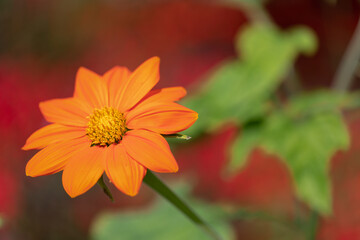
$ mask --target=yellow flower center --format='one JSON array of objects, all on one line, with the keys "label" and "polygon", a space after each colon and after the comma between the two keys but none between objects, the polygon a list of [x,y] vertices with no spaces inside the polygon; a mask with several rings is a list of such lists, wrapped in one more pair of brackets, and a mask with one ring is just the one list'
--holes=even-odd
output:
[{"label": "yellow flower center", "polygon": [[86,130],[87,135],[92,142],[92,146],[96,145],[103,146],[108,146],[115,143],[119,143],[119,142],[127,131],[126,124],[126,119],[124,118],[124,114],[115,109],[111,107],[102,107],[104,108],[94,110],[93,114],[89,115],[88,118],[89,119],[88,126]]}]

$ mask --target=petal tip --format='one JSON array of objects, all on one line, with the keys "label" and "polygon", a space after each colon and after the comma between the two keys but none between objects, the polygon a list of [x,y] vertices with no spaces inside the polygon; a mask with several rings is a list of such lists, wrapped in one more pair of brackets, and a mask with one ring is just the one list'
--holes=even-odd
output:
[{"label": "petal tip", "polygon": [[71,198],[75,198],[76,197],[80,195],[78,195],[67,193]]},{"label": "petal tip", "polygon": [[32,167],[31,168],[29,164],[27,164],[25,170],[25,175],[29,177],[37,177],[42,175],[42,174],[38,172],[40,171],[35,169],[37,168]]},{"label": "petal tip", "polygon": [[27,164],[25,170],[25,175],[29,177],[36,177],[36,175],[28,166]]},{"label": "petal tip", "polygon": [[131,197],[135,197],[138,193],[138,191],[133,191],[135,192],[127,192],[126,194]]},{"label": "petal tip", "polygon": [[43,106],[44,102],[44,101],[40,102],[39,102],[38,106],[39,104],[39,108],[40,108]]},{"label": "petal tip", "polygon": [[200,115],[196,112],[194,112],[195,114],[194,115],[194,119],[197,120],[199,116]]},{"label": "petal tip", "polygon": [[177,163],[175,164],[177,165],[173,165],[170,170],[171,173],[175,173],[179,171],[179,167]]},{"label": "petal tip", "polygon": [[182,92],[183,96],[186,96],[187,95],[187,91],[184,87],[180,87],[180,89]]},{"label": "petal tip", "polygon": [[139,66],[147,66],[151,67],[150,66],[154,69],[157,69],[157,74],[159,74],[158,71],[160,64],[160,58],[157,56],[155,56],[150,58],[144,62]]},{"label": "petal tip", "polygon": [[160,63],[160,58],[158,56],[154,56],[150,58],[149,57],[148,61],[151,61],[155,63]]},{"label": "petal tip", "polygon": [[75,192],[70,189],[67,189],[64,185],[64,189],[67,194],[72,198],[74,198],[82,194],[82,193]]},{"label": "petal tip", "polygon": [[80,66],[77,71],[77,75],[78,74],[84,71],[89,72],[93,72],[87,68],[83,66]]}]

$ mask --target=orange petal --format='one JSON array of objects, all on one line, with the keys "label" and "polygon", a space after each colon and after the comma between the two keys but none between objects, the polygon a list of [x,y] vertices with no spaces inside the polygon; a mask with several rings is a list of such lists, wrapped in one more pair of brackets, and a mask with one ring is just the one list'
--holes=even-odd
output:
[{"label": "orange petal", "polygon": [[129,112],[126,117],[127,119],[127,127],[130,129],[145,129],[159,133],[164,134],[171,134],[175,133],[180,132],[188,128],[196,121],[198,117],[197,113],[187,108],[176,103],[168,102],[170,103],[157,102],[141,105],[140,105]]},{"label": "orange petal", "polygon": [[186,91],[183,87],[168,87],[170,88],[165,88],[153,90],[148,93],[139,103],[136,107],[140,105],[140,104],[143,105],[148,104],[152,102],[160,102],[158,101],[165,102],[170,102],[177,101],[184,97],[185,96],[187,92]]},{"label": "orange petal", "polygon": [[67,98],[63,99],[55,99],[43,102],[39,104],[41,111],[47,121],[50,122],[55,123],[72,126],[78,126],[83,127],[87,126],[88,121],[87,116],[92,113],[92,108],[84,102],[74,98]]},{"label": "orange petal", "polygon": [[98,147],[96,146],[92,147],[88,146],[88,148],[83,149],[79,151],[69,159],[64,169],[62,177],[63,185],[66,192],[73,198],[77,196],[82,194],[91,188],[100,178],[104,171],[104,165],[106,160],[110,153],[109,148],[105,147]]},{"label": "orange petal", "polygon": [[112,145],[108,148],[111,148],[111,156],[107,159],[106,164],[105,170],[107,175],[111,181],[118,189],[126,194],[131,196],[135,196],[138,192],[142,182],[142,180],[146,173],[146,169],[141,165],[131,158],[126,152],[122,143],[117,145]]},{"label": "orange petal", "polygon": [[39,176],[52,174],[62,170],[67,162],[69,158],[85,147],[89,148],[90,144],[87,138],[79,138],[68,141],[64,141],[52,144],[40,151],[32,157],[26,166],[26,175],[28,176],[35,177]]},{"label": "orange petal", "polygon": [[84,128],[75,127],[71,127],[57,124],[50,124],[36,131],[26,140],[26,144],[22,148],[23,150],[36,149],[41,149],[47,146],[61,141],[65,141],[73,139],[78,138],[85,135],[86,133]]},{"label": "orange petal", "polygon": [[129,80],[129,75],[130,77],[131,73],[126,67],[122,67],[116,66],[104,74],[103,78],[107,84],[109,92],[109,106],[119,109],[120,107],[119,103],[123,95]]},{"label": "orange petal", "polygon": [[122,141],[126,151],[130,156],[132,158],[145,167],[151,170],[158,172],[178,172],[178,167],[177,163],[172,154],[168,144],[166,140],[159,134],[144,130],[132,130],[127,132]]},{"label": "orange petal", "polygon": [[123,89],[122,95],[118,103],[119,109],[122,113],[126,111],[132,107],[137,103],[156,85],[159,80],[159,65],[160,61],[158,57],[152,57],[140,65],[130,76]]},{"label": "orange petal", "polygon": [[100,108],[108,105],[108,92],[106,84],[99,75],[83,67],[80,67],[77,73],[75,86],[74,97],[82,100],[88,103],[91,107]]}]

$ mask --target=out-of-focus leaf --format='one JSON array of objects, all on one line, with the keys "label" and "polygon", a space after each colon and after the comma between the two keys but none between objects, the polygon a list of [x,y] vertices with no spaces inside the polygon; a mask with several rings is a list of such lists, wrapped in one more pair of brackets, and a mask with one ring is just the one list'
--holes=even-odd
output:
[{"label": "out-of-focus leaf", "polygon": [[292,42],[296,47],[299,51],[307,55],[311,55],[314,54],[317,49],[317,42],[315,34],[312,30],[307,27],[303,26],[297,26],[299,27],[294,27],[287,32],[292,39]]},{"label": "out-of-focus leaf", "polygon": [[[132,240],[136,239],[159,240],[166,240],[170,239],[174,240],[193,239],[211,239],[207,234],[190,221],[174,207],[163,199],[159,199],[150,209],[134,210],[129,212],[105,213],[99,216],[92,227],[92,239],[97,240]],[[224,240],[235,239],[234,234],[229,223],[227,222],[225,212],[218,206],[214,206],[204,203],[202,203],[186,198],[190,204],[219,234]],[[187,195],[183,188],[176,192],[184,198]]]},{"label": "out-of-focus leaf", "polygon": [[[314,33],[308,28],[301,26],[292,28],[287,31],[281,31],[273,26],[262,24],[255,24],[239,32],[235,45],[239,55],[241,55],[245,62],[247,61],[256,62],[260,60],[261,64],[265,65],[268,69],[267,71],[271,70],[275,71],[284,66],[290,66],[284,61],[289,60],[294,60],[293,58],[299,53],[311,54],[316,50],[317,44]],[[278,62],[277,64],[270,61],[274,59]],[[278,53],[274,56],[270,55],[273,53]]]},{"label": "out-of-focus leaf", "polygon": [[353,91],[355,92],[348,93],[345,102],[345,107],[348,109],[355,109],[360,108],[360,91]]},{"label": "out-of-focus leaf", "polygon": [[261,130],[258,125],[257,127],[250,127],[244,128],[241,132],[236,138],[230,149],[230,154],[231,160],[228,165],[229,174],[230,173],[234,174],[232,173],[238,172],[239,168],[242,168],[246,163],[248,156],[254,148],[258,145],[261,138]]},{"label": "out-of-focus leaf", "polygon": [[4,221],[1,215],[0,216],[0,229],[3,227]]},{"label": "out-of-focus leaf", "polygon": [[348,95],[322,91],[316,93],[300,96],[292,100],[286,107],[271,114],[257,130],[252,129],[248,130],[245,128],[242,135],[236,141],[238,145],[246,143],[237,150],[234,144],[230,164],[231,171],[238,169],[244,164],[244,155],[252,151],[251,147],[260,146],[268,152],[277,155],[284,160],[293,176],[298,197],[307,203],[321,214],[329,214],[331,211],[331,190],[328,172],[329,160],[336,151],[347,148],[349,144],[349,138],[347,130],[339,110],[348,104]]},{"label": "out-of-focus leaf", "polygon": [[265,138],[262,144],[265,149],[270,152],[278,155],[285,161],[293,176],[298,197],[308,203],[314,209],[323,214],[329,214],[331,211],[331,190],[328,172],[328,163],[333,154],[338,150],[347,148],[349,141],[347,130],[340,115],[335,113],[320,113],[305,119],[296,120],[280,113],[273,116],[268,120],[263,133]]},{"label": "out-of-focus leaf", "polygon": [[312,52],[316,45],[315,37],[311,33],[303,28],[298,28],[292,29],[287,32],[283,32],[271,26],[257,24],[248,27],[242,31],[236,40],[236,47],[242,60],[225,61],[210,76],[208,80],[198,94],[188,98],[184,104],[193,109],[199,113],[199,119],[186,133],[194,137],[203,132],[210,132],[217,129],[227,122],[234,122],[238,124],[261,117],[266,112],[269,107],[268,100],[279,84],[293,62],[296,56],[301,52]]},{"label": "out-of-focus leaf", "polygon": [[[307,117],[314,114],[318,114],[322,112],[327,112],[331,111],[331,112],[335,111],[336,112],[343,108],[352,107],[356,100],[355,95],[345,94],[337,92],[323,90],[315,93],[301,95],[296,98],[292,100],[288,107],[286,108],[287,114],[295,118],[300,117]],[[357,94],[357,98],[359,98],[359,94]]]}]

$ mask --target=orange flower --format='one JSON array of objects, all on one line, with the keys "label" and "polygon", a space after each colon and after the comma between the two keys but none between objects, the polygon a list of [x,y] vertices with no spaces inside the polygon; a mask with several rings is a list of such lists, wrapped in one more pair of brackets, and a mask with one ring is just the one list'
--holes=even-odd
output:
[{"label": "orange flower", "polygon": [[159,81],[159,57],[153,57],[142,64],[132,73],[125,67],[116,66],[101,76],[85,68],[81,67],[77,72],[74,96],[70,98],[49,100],[40,103],[40,109],[46,120],[51,123],[33,133],[27,140],[23,149],[42,149],[26,165],[26,175],[34,177],[56,173],[63,170],[62,179],[64,188],[71,197],[75,197],[87,191],[97,182],[104,172],[115,186],[124,193],[133,196],[137,194],[143,178],[148,169],[158,172],[178,172],[178,167],[167,142],[161,134],[173,134],[184,130],[191,126],[197,119],[197,113],[174,102],[186,95],[185,89],[181,87],[164,88],[150,91]]}]

